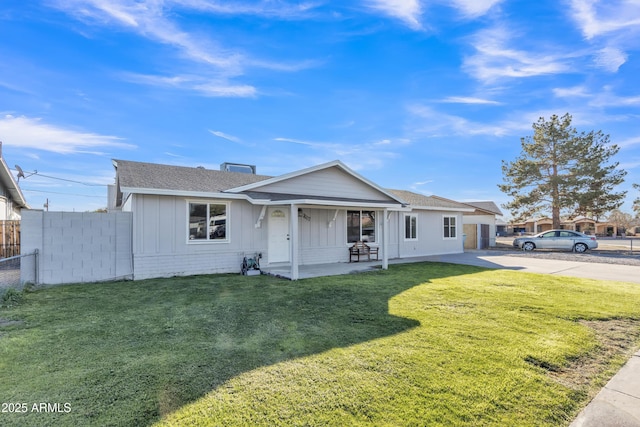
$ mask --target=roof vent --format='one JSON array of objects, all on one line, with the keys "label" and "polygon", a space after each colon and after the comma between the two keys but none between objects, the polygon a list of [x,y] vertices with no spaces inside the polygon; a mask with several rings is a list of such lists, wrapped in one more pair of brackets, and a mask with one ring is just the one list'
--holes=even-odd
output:
[{"label": "roof vent", "polygon": [[256,174],[256,166],[254,165],[231,163],[225,162],[220,165],[220,171],[235,172],[251,174]]}]

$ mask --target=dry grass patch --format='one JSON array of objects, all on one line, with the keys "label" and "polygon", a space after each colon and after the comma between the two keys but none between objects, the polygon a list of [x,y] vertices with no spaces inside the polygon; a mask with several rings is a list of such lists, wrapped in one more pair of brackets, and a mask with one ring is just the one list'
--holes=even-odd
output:
[{"label": "dry grass patch", "polygon": [[618,366],[632,356],[640,339],[640,319],[611,319],[609,320],[580,320],[579,323],[593,330],[598,344],[593,351],[571,360],[568,364],[555,371],[549,371],[549,375],[561,384],[575,390],[589,390],[589,394],[592,398],[598,391],[597,386],[604,385]]}]

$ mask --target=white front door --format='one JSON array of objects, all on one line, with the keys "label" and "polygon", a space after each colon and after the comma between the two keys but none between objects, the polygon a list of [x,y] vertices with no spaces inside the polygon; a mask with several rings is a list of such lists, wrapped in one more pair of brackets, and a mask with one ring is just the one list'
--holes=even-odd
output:
[{"label": "white front door", "polygon": [[289,224],[289,210],[285,207],[279,207],[275,208],[269,208],[268,215],[268,263],[286,262],[290,262],[290,247]]}]

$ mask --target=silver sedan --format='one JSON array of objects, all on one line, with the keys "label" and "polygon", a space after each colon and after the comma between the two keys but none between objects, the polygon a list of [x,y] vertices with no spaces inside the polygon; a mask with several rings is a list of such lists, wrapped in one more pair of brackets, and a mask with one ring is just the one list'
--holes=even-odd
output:
[{"label": "silver sedan", "polygon": [[569,230],[550,230],[531,236],[514,238],[513,246],[527,251],[531,251],[535,249],[557,249],[574,251],[579,253],[583,253],[590,249],[594,249],[598,247],[598,243],[595,237]]}]

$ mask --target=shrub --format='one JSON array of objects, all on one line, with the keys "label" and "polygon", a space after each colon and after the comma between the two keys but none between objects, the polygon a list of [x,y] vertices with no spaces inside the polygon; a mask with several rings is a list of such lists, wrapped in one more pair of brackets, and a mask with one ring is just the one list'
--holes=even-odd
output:
[{"label": "shrub", "polygon": [[17,305],[22,301],[23,296],[23,292],[17,290],[12,288],[10,288],[0,292],[0,307],[9,307]]}]

